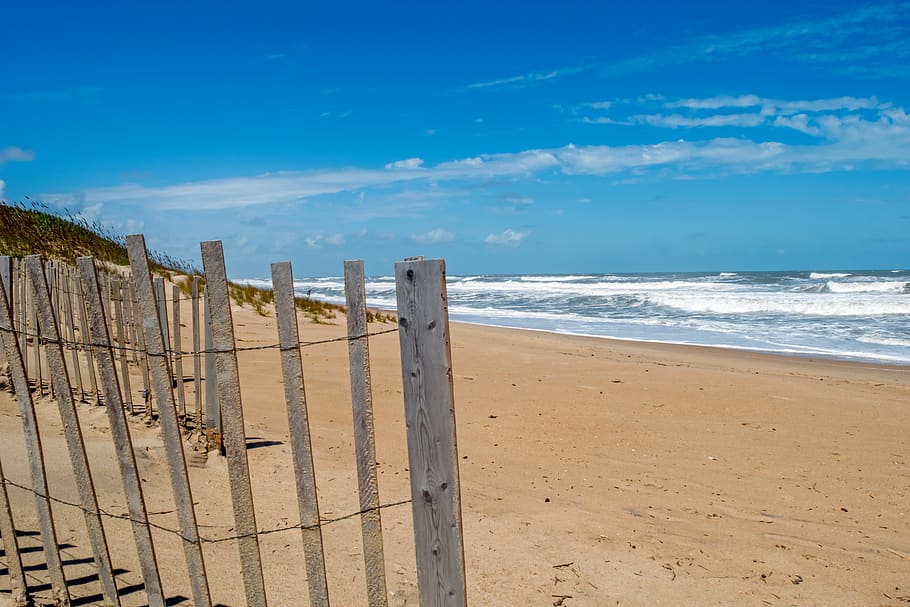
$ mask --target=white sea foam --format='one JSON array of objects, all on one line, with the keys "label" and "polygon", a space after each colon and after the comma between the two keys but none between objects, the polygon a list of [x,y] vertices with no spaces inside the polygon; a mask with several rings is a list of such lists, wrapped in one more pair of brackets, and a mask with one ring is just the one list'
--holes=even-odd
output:
[{"label": "white sea foam", "polygon": [[846,278],[852,275],[848,273],[829,273],[811,272],[810,275],[810,279],[817,279],[840,278]]},{"label": "white sea foam", "polygon": [[865,292],[888,293],[902,293],[906,291],[908,283],[903,281],[878,281],[865,280],[861,281],[849,282],[828,281],[826,284],[827,289],[833,293],[861,293]]},{"label": "white sea foam", "polygon": [[699,295],[678,296],[670,294],[651,294],[650,299],[653,303],[688,312],[723,314],[794,314],[804,316],[841,316],[848,317],[910,314],[910,301],[881,301],[876,298],[845,298],[833,297],[823,298],[807,296],[781,296],[777,295],[765,296],[740,295],[727,297],[714,297]]}]

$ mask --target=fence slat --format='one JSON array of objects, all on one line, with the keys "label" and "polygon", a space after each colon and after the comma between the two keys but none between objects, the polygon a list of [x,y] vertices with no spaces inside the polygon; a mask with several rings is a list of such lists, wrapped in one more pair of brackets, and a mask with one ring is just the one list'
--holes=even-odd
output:
[{"label": "fence slat", "polygon": [[178,414],[184,419],[184,425],[186,425],[186,402],[183,378],[183,372],[180,318],[180,288],[176,285],[172,285],[172,313],[174,362],[173,366],[176,385],[178,409]]},{"label": "fence slat", "polygon": [[[71,604],[59,552],[47,484],[45,463],[35,410],[24,363],[25,358],[17,340],[12,316],[5,292],[0,294],[0,340],[10,366],[10,374],[14,385],[22,419],[32,485],[35,496],[39,526],[50,578],[53,597],[57,604],[65,606]],[[19,284],[24,286],[24,272],[19,272]],[[23,333],[26,326],[22,325]]]},{"label": "fence slat", "polygon": [[193,355],[195,415],[195,431],[200,431],[202,427],[202,405],[201,382],[200,340],[199,319],[199,280],[198,276],[193,276],[191,301],[192,309],[192,333]]},{"label": "fence slat", "polygon": [[207,449],[220,451],[222,447],[222,420],[218,388],[216,363],[213,348],[213,342],[210,311],[209,306],[209,289],[206,285],[203,296],[204,320],[203,319],[204,341],[205,399],[205,419]]},{"label": "fence slat", "polygon": [[100,404],[100,397],[97,384],[94,361],[94,353],[89,336],[87,313],[87,309],[85,303],[85,288],[82,281],[77,281],[79,297],[77,301],[79,309],[81,335],[86,356],[88,371],[92,393],[92,397],[97,402],[95,403]]},{"label": "fence slat", "polygon": [[165,599],[160,580],[152,537],[148,523],[147,513],[118,380],[114,354],[107,322],[104,316],[101,294],[93,257],[81,257],[76,261],[82,278],[87,288],[87,305],[90,315],[90,329],[92,342],[98,344],[95,349],[110,429],[116,452],[144,583],[150,607],[164,607]]},{"label": "fence slat", "polygon": [[229,293],[221,241],[208,241],[200,244],[209,297],[208,304],[211,321],[219,399],[223,421],[223,439],[226,453],[236,532],[240,537],[238,541],[247,604],[252,607],[263,607],[267,604],[249,472],[238,369]]},{"label": "fence slat", "polygon": [[75,326],[73,308],[70,294],[73,289],[73,282],[70,278],[70,273],[67,269],[61,276],[62,287],[60,293],[63,303],[62,310],[65,315],[65,319],[64,323],[66,326],[68,339],[70,343],[72,366],[73,366],[79,390],[79,401],[85,401],[85,393],[75,334]]},{"label": "fence slat", "polygon": [[[7,300],[11,306],[11,314],[14,314],[15,310],[12,306],[13,300],[13,282],[14,276],[12,258],[4,255],[0,257],[0,283],[5,293]],[[0,347],[0,365],[6,361],[6,355]]]},{"label": "fence slat", "polygon": [[310,605],[314,607],[327,607],[329,603],[322,535],[311,446],[301,354],[293,287],[293,276],[290,262],[272,263],[271,268],[280,346],[285,395],[299,509],[301,521]]},{"label": "fence slat", "polygon": [[388,603],[386,583],[379,494],[376,470],[376,460],[367,318],[366,310],[363,260],[350,260],[344,262],[345,293],[347,309],[347,325],[355,447],[361,511],[361,521],[368,600],[369,607],[386,607]]},{"label": "fence slat", "polygon": [[138,296],[138,310],[147,346],[147,357],[151,372],[152,386],[159,404],[159,414],[180,526],[183,538],[183,544],[195,605],[199,607],[210,607],[211,600],[198,531],[179,423],[176,414],[172,386],[167,364],[167,354],[157,305],[155,300],[145,241],[143,235],[128,235],[126,241],[135,291]]},{"label": "fence slat", "polygon": [[116,583],[113,576],[108,546],[99,510],[80,425],[73,399],[65,364],[64,354],[51,305],[50,296],[40,255],[26,257],[26,267],[40,320],[39,325],[41,337],[47,340],[46,354],[50,377],[55,387],[56,399],[63,425],[77,487],[84,511],[85,519],[105,600],[111,605],[120,606]]},{"label": "fence slat", "polygon": [[28,311],[28,299],[24,265],[22,260],[18,260],[18,280],[20,293],[19,320],[20,339],[21,343],[20,349],[22,358],[23,369],[25,370],[26,377],[28,377],[29,364],[28,359],[28,339],[29,327],[27,309]]},{"label": "fence slat", "polygon": [[24,607],[28,602],[26,582],[13,518],[8,496],[5,477],[3,472],[2,463],[0,463],[0,538],[5,552],[7,569],[10,580],[11,597],[15,605]]},{"label": "fence slat", "polygon": [[135,411],[134,410],[126,347],[128,339],[126,331],[126,324],[124,321],[124,297],[127,292],[122,279],[118,279],[115,284],[115,292],[114,305],[116,316],[116,339],[119,346],[119,357],[121,381],[119,387],[121,390],[125,404],[131,414]]},{"label": "fence slat", "polygon": [[466,593],[452,372],[444,261],[440,260],[396,262],[395,269],[402,372],[419,592],[421,607],[465,607]]}]

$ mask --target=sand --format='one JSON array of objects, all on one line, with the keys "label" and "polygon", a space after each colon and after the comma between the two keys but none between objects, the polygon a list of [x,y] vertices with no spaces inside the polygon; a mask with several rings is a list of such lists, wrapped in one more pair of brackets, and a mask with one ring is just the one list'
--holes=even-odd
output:
[{"label": "sand", "polygon": [[[469,604],[477,606],[728,605],[902,605],[910,603],[910,369],[702,348],[627,342],[451,324]],[[243,352],[239,362],[259,528],[276,530],[298,521],[277,350]],[[303,352],[322,518],[334,519],[358,510],[345,342],[307,347]],[[370,340],[381,498],[385,504],[409,498],[397,335],[391,333]],[[324,526],[328,576],[333,605],[366,605],[359,523],[356,517]],[[261,537],[270,605],[307,605],[300,532],[292,529]],[[223,457],[187,451],[201,532],[210,539],[230,535],[232,524]],[[383,509],[388,585],[391,605],[416,605],[416,578],[409,504]],[[102,507],[111,512],[126,513],[104,411],[85,403],[79,409]],[[154,522],[177,528],[159,431],[134,419],[131,427]],[[71,589],[76,596],[97,594],[81,515],[71,507],[55,506],[70,577],[88,576]],[[37,403],[54,496],[77,500],[54,402],[45,399]],[[236,545],[226,542],[204,547],[214,600],[225,605],[243,605]],[[107,520],[106,525],[125,605],[144,605],[131,531],[123,521]],[[16,403],[5,392],[0,397],[0,454],[8,479],[29,485]],[[11,487],[31,582],[47,595],[31,495]],[[191,604],[182,553],[175,537],[155,533],[166,592],[178,606]],[[239,346],[277,343],[275,319],[234,308]],[[302,339],[319,340],[344,335],[343,317],[324,325],[301,320]],[[394,325],[376,323],[370,330],[381,331]],[[0,592],[9,588],[0,568]]]}]

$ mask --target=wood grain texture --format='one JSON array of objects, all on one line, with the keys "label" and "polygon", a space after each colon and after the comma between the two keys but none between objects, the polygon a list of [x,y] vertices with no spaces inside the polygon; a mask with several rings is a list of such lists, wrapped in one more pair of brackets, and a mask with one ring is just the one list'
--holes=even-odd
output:
[{"label": "wood grain texture", "polygon": [[72,394],[57,324],[54,314],[41,256],[27,256],[25,262],[39,320],[40,337],[47,341],[46,354],[50,380],[54,385],[57,404],[63,424],[65,437],[79,495],[105,601],[110,605],[120,606],[119,597],[113,574],[107,541],[100,515],[93,481],[85,448],[81,428]]},{"label": "wood grain texture", "polygon": [[199,277],[194,275],[192,283],[192,293],[191,297],[192,315],[192,337],[194,378],[195,430],[200,430],[202,426],[202,405],[201,382],[200,342],[199,309]]},{"label": "wood grain texture", "polygon": [[115,296],[114,305],[116,316],[116,339],[119,346],[120,386],[124,403],[132,415],[134,411],[133,401],[126,346],[128,345],[129,339],[127,332],[128,323],[124,317],[125,311],[129,306],[124,305],[128,292],[122,280],[118,279],[115,285]]},{"label": "wood grain texture", "polygon": [[156,399],[160,404],[159,415],[180,527],[183,538],[183,546],[196,607],[211,607],[211,600],[190,485],[188,478],[181,429],[177,417],[170,375],[168,370],[166,346],[160,322],[159,310],[155,299],[145,243],[143,235],[130,235],[125,238],[132,272],[132,280],[138,303],[137,310],[145,339],[152,386]]},{"label": "wood grain texture", "polygon": [[222,434],[226,454],[236,532],[239,537],[238,544],[247,604],[251,607],[263,607],[267,605],[247,455],[244,423],[230,299],[221,241],[208,241],[200,244],[209,297],[208,306],[210,312],[218,391],[223,421]]},{"label": "wood grain texture", "polygon": [[369,345],[364,278],[364,268],[362,259],[344,262],[345,293],[347,309],[347,324],[353,421],[361,516],[361,528],[363,543],[368,602],[369,607],[386,607],[388,603],[384,558],[380,504],[376,466],[376,455],[369,350]]},{"label": "wood grain texture", "polygon": [[398,262],[395,269],[401,357],[418,579],[418,587],[421,607],[464,607],[466,603],[464,559],[453,388],[444,262],[439,259]]},{"label": "wood grain texture", "polygon": [[[106,410],[125,494],[149,607],[164,607],[165,599],[159,574],[153,541],[149,526],[146,507],[121,393],[112,345],[107,322],[104,315],[100,288],[93,257],[80,257],[76,262],[86,288],[91,340],[96,344],[96,354]],[[115,283],[115,292],[120,292],[120,285]],[[115,308],[121,307],[115,298]]]},{"label": "wood grain texture", "polygon": [[176,388],[178,408],[178,414],[184,418],[184,425],[186,416],[186,402],[183,378],[183,367],[181,351],[182,351],[180,317],[180,291],[178,285],[172,285],[172,309],[173,341],[173,361],[174,377],[176,384]]},{"label": "wood grain texture", "polygon": [[10,587],[10,595],[14,605],[23,606],[28,604],[28,596],[24,570],[20,554],[16,531],[7,491],[6,482],[1,461],[0,464],[0,541],[3,546]]},{"label": "wood grain texture", "polygon": [[217,372],[215,357],[213,350],[213,341],[209,303],[209,290],[207,285],[203,294],[203,317],[204,346],[205,410],[205,420],[206,436],[209,450],[221,450],[222,444],[222,418],[218,391]]},{"label": "wood grain texture", "polygon": [[[10,366],[10,375],[14,386],[22,420],[32,486],[35,493],[37,516],[49,574],[53,599],[58,605],[67,606],[71,603],[63,571],[49,497],[44,456],[34,404],[27,378],[23,355],[15,333],[13,319],[5,292],[0,292],[0,340]],[[20,274],[19,284],[24,287],[24,274]]]},{"label": "wood grain texture", "polygon": [[327,607],[329,603],[321,527],[309,428],[302,361],[299,346],[299,334],[294,297],[292,269],[289,261],[271,264],[272,281],[275,299],[285,397],[289,424],[289,432],[294,465],[298,504],[301,521],[310,605],[314,607]]}]

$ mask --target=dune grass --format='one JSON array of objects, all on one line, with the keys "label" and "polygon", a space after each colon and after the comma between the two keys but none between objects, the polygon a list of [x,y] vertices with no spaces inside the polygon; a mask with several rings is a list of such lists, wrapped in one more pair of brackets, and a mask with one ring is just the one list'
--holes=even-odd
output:
[{"label": "dune grass", "polygon": [[[92,255],[100,267],[112,272],[112,265],[124,266],[129,264],[124,237],[100,222],[90,222],[66,209],[57,210],[39,202],[29,201],[25,203],[0,201],[0,254],[19,258],[40,253],[44,258],[63,260],[74,265],[77,257]],[[150,250],[149,257],[152,272],[177,285],[184,296],[191,296],[193,276],[200,276],[200,287],[206,283],[202,271],[188,261]],[[268,307],[275,302],[272,290],[229,282],[230,298],[238,305],[251,307],[263,317],[269,314]],[[297,297],[295,303],[297,309],[319,324],[335,318],[338,312],[345,313],[345,307],[311,298]],[[394,315],[368,311],[368,322],[395,322]]]}]

